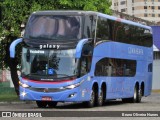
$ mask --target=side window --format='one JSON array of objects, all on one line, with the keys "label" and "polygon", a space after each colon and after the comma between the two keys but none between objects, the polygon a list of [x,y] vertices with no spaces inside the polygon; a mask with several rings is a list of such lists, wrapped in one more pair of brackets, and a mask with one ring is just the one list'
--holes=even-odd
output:
[{"label": "side window", "polygon": [[148,72],[152,72],[152,67],[153,69],[152,64],[151,62],[148,66]]},{"label": "side window", "polygon": [[135,76],[136,72],[136,61],[134,60],[121,59],[109,58],[104,58],[100,60],[99,60],[96,65],[95,72],[95,76],[111,76],[115,77],[118,76],[116,77],[128,76],[132,77]]},{"label": "side window", "polygon": [[83,38],[94,38],[95,32],[96,20],[96,16],[95,16],[89,15],[91,16],[86,16],[85,19],[84,29]]},{"label": "side window", "polygon": [[113,22],[113,41],[122,42],[124,42],[125,36],[124,38],[125,30],[124,25],[122,23],[115,21],[117,22]]},{"label": "side window", "polygon": [[81,69],[81,73],[80,71],[81,75],[82,76],[86,74],[90,71],[91,67],[92,59],[93,50],[93,46],[92,43],[88,43],[86,44],[85,44],[82,51],[81,60],[81,65],[80,63]]},{"label": "side window", "polygon": [[97,38],[96,42],[100,41],[101,40],[109,40],[110,39],[109,36],[110,36],[109,31],[109,27],[108,20],[105,18],[99,17],[97,22],[97,26],[96,37]]},{"label": "side window", "polygon": [[[143,33],[145,34],[141,35],[141,41],[143,46],[147,47],[151,47],[153,44],[152,35],[149,33]],[[146,32],[148,31],[147,29]]]},{"label": "side window", "polygon": [[108,60],[110,59],[106,58],[105,58],[101,59],[101,60],[97,62],[95,70],[95,76],[111,76],[111,70],[109,65],[109,61]]},{"label": "side window", "polygon": [[113,25],[110,28],[110,29],[112,32],[112,40],[115,41],[123,43],[137,45],[141,46],[150,47],[153,45],[152,34],[151,36],[150,30],[145,29],[140,27],[127,24],[122,23],[117,21],[111,21],[109,22]]}]

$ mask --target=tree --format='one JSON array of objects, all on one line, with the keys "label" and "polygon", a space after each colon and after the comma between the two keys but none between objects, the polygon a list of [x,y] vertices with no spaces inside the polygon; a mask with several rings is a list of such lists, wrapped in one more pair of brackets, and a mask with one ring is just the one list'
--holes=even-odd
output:
[{"label": "tree", "polygon": [[22,30],[21,25],[26,23],[29,16],[33,11],[44,10],[55,10],[59,9],[80,10],[88,10],[97,11],[110,14],[110,10],[109,8],[111,4],[111,0],[76,0],[1,0],[0,5],[2,17],[0,17],[1,18],[0,29],[0,50],[2,54],[0,54],[0,64],[1,64],[0,68],[2,69],[7,68],[9,67],[11,72],[11,76],[17,95],[19,95],[19,88],[18,81],[19,81],[17,73],[17,66],[20,62],[21,50],[21,45],[18,46],[16,50],[16,58],[12,59],[10,59],[9,54],[9,47],[12,41],[21,36],[21,32]]}]

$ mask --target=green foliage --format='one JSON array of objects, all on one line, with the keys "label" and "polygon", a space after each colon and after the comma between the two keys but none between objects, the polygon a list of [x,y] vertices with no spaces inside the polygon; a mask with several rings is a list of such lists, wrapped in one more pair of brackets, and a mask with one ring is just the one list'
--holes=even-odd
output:
[{"label": "green foliage", "polygon": [[[3,68],[4,66],[8,66],[9,53],[8,49],[10,44],[15,38],[19,38],[21,36],[21,32],[22,30],[21,25],[22,23],[26,24],[28,18],[31,13],[35,11],[44,10],[58,10],[62,9],[75,10],[84,10],[97,11],[105,13],[110,14],[110,10],[109,8],[111,4],[111,0],[1,0],[0,5],[1,10],[2,8],[2,19],[0,25],[0,50],[2,54],[0,54],[0,68]],[[20,47],[18,52],[17,50],[17,55],[20,56],[20,53],[21,49]],[[21,58],[17,59],[20,60],[20,59]]]}]

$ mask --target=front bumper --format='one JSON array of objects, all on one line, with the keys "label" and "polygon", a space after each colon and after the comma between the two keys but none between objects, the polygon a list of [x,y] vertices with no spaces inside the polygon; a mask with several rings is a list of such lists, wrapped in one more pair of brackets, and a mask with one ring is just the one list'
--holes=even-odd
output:
[{"label": "front bumper", "polygon": [[78,87],[71,89],[66,90],[58,92],[39,92],[31,90],[27,88],[20,87],[20,100],[28,100],[37,101],[41,101],[43,97],[48,97],[52,99],[52,101],[63,102],[78,102],[87,101],[90,99],[86,96],[89,96],[87,92],[84,92],[86,91],[79,88],[81,87]]}]

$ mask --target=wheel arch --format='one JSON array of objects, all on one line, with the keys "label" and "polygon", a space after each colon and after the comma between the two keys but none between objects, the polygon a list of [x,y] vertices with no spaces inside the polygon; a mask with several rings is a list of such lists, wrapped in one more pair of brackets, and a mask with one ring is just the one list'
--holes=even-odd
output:
[{"label": "wheel arch", "polygon": [[137,87],[139,90],[139,82],[137,80],[134,87]]}]

